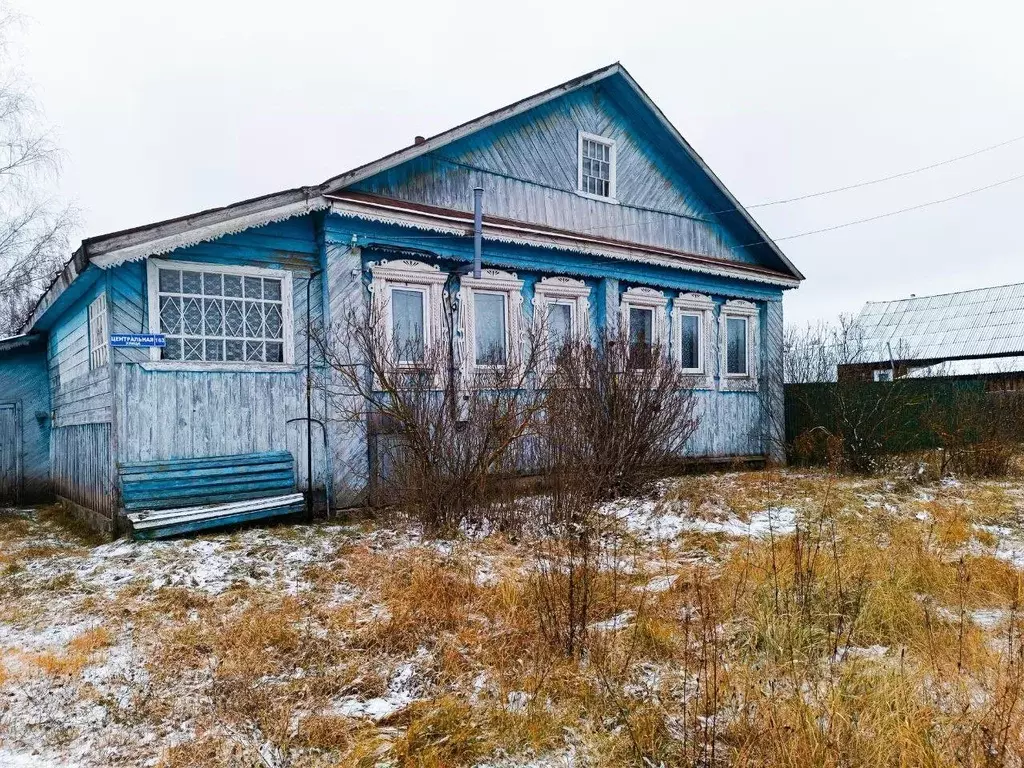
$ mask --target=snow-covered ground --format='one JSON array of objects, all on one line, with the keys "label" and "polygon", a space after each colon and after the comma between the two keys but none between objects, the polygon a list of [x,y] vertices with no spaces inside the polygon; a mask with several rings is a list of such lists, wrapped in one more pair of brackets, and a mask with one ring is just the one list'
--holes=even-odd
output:
[{"label": "snow-covered ground", "polygon": [[[0,510],[0,768],[35,768],[157,765],[171,746],[190,742],[199,735],[200,722],[187,716],[187,701],[209,710],[216,660],[211,649],[208,669],[174,675],[153,667],[154,655],[169,635],[211,620],[210,605],[240,612],[251,595],[304,601],[304,639],[336,631],[327,619],[349,609],[358,618],[346,626],[361,628],[388,617],[386,605],[366,585],[375,577],[377,591],[390,574],[345,571],[367,561],[380,568],[390,554],[405,552],[448,558],[457,552],[478,589],[522,582],[525,570],[537,561],[530,541],[511,541],[476,530],[457,541],[427,541],[413,531],[364,525],[329,524],[252,529],[163,542],[115,542],[91,546],[55,522],[37,519],[33,510]],[[622,570],[629,575],[632,595],[657,600],[677,589],[681,564],[713,560],[737,542],[787,536],[809,524],[813,510],[797,495],[730,507],[718,493],[673,496],[667,482],[650,498],[617,500],[600,509],[636,542],[632,561]],[[393,738],[395,716],[439,695],[434,652],[414,645],[395,652],[388,663],[366,671],[376,684],[344,684],[319,707],[318,714],[351,722],[353,728],[381,726]],[[948,482],[900,499],[878,482],[857,482],[846,489],[859,500],[857,514],[901,516],[927,527],[931,522],[929,506],[938,494],[964,494],[960,484]],[[1024,568],[1024,530],[1013,518],[977,523],[976,529],[995,543],[969,545]],[[540,757],[484,759],[477,768],[565,768],[588,765],[583,744],[569,743]],[[501,690],[496,681],[474,671],[464,693],[469,697],[491,695],[513,716],[530,707],[531,694],[521,690]],[[614,636],[639,623],[634,610],[608,611],[589,627]],[[980,629],[996,631],[1007,622],[1005,609],[978,608],[969,617]],[[845,657],[881,661],[894,652],[883,645],[847,648]],[[742,476],[724,475],[702,482],[743,495]],[[161,696],[176,701],[175,708],[161,709],[152,702]],[[1006,489],[1017,506],[1024,496],[1015,485]],[[157,676],[173,690],[154,696]],[[265,765],[288,765],[270,750]],[[299,684],[308,671],[298,667],[290,673]],[[327,662],[342,669],[345,659]],[[701,550],[703,540],[718,543]]]}]

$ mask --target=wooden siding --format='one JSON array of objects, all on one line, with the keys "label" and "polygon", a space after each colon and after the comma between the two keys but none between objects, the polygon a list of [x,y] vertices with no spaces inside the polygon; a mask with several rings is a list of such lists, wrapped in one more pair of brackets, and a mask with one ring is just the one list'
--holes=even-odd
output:
[{"label": "wooden siding", "polygon": [[107,365],[90,370],[88,305],[105,290],[106,282],[100,279],[60,317],[50,332],[48,357],[52,396],[53,427],[111,422],[111,394],[109,369]]},{"label": "wooden siding", "polygon": [[766,302],[762,317],[762,389],[765,406],[763,417],[765,421],[764,433],[765,451],[772,460],[781,463],[785,461],[785,424],[784,409],[785,405],[783,348],[784,337],[783,302],[779,300]]},{"label": "wooden siding", "polygon": [[711,390],[696,392],[698,428],[683,452],[688,456],[701,457],[721,457],[759,455],[764,453],[761,424],[762,411],[760,398],[757,393],[743,392],[724,392]]},{"label": "wooden siding", "polygon": [[15,406],[0,431],[12,430],[10,434],[0,434],[0,440],[17,452],[11,463],[18,475],[9,481],[0,478],[0,487],[9,484],[14,500],[23,501],[39,498],[48,492],[49,477],[50,402],[45,348],[9,352],[0,359],[0,406],[11,404]]},{"label": "wooden siding", "polygon": [[[714,214],[718,208],[702,199],[695,185],[644,139],[643,132],[605,96],[599,86],[574,93],[357,184],[353,189],[393,198],[471,212],[474,186],[483,186],[485,213],[585,233],[751,263],[757,260]],[[617,142],[617,204],[577,195],[578,145],[579,131],[605,136]]]},{"label": "wooden siding", "polygon": [[117,505],[112,474],[111,439],[111,428],[109,422],[57,427],[51,431],[51,470],[52,482],[55,493],[77,504],[99,513],[108,519],[112,519]]},{"label": "wooden siding", "polygon": [[[306,488],[306,430],[303,422],[291,420],[305,417],[305,373],[158,371],[147,371],[140,365],[119,365],[115,367],[118,462],[133,463],[166,459],[186,459],[281,450],[288,451],[295,457],[299,488]],[[319,427],[313,429],[314,486],[324,488],[325,458]]]},{"label": "wooden siding", "polygon": [[[369,477],[368,450],[365,424],[342,421],[335,416],[340,409],[339,403],[326,403],[328,415],[326,420],[332,472],[332,495],[340,505],[356,503],[365,491]],[[362,280],[362,257],[359,250],[340,244],[328,244],[326,248],[327,275],[330,294],[324,321],[328,326],[337,327],[350,308],[362,306],[365,296]],[[336,376],[328,372],[332,377],[329,388],[337,397],[352,398],[351,393],[345,390]]]}]

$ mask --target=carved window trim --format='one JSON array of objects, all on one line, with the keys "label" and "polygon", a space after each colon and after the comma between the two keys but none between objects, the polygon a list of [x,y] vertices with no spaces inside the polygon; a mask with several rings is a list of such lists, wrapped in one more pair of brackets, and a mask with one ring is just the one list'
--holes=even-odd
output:
[{"label": "carved window trim", "polygon": [[[759,310],[756,304],[743,300],[732,300],[726,302],[721,308],[719,317],[720,389],[727,391],[757,391],[759,384],[758,372],[760,363],[758,352],[760,345]],[[730,318],[746,320],[747,335],[747,369],[745,374],[727,374],[728,334],[727,322]]]},{"label": "carved window trim", "polygon": [[522,280],[514,273],[496,269],[482,269],[480,278],[475,278],[471,274],[462,276],[460,280],[460,353],[464,372],[471,377],[503,366],[480,364],[476,361],[475,314],[475,296],[481,293],[499,293],[505,295],[506,321],[505,325],[507,365],[514,366],[522,363],[523,326],[522,321],[523,309]]},{"label": "carved window trim", "polygon": [[709,389],[714,387],[713,355],[714,343],[714,302],[709,296],[692,292],[681,294],[674,299],[671,315],[672,331],[672,359],[682,366],[682,317],[695,315],[698,319],[698,367],[690,369],[685,368],[681,370],[692,377],[693,388]]},{"label": "carved window trim", "polygon": [[633,287],[623,292],[620,298],[620,328],[628,340],[630,324],[630,308],[653,310],[652,335],[653,333],[652,346],[658,346],[664,356],[669,353],[669,320],[667,312],[668,298],[659,290],[646,287]]},{"label": "carved window trim", "polygon": [[109,339],[106,294],[102,293],[90,303],[88,311],[88,328],[90,359],[90,370],[95,370],[106,366],[109,360]]},{"label": "carved window trim", "polygon": [[[410,259],[394,259],[371,263],[369,267],[372,277],[370,286],[371,296],[376,308],[384,316],[386,339],[390,345],[393,337],[393,315],[391,311],[392,294],[395,289],[416,290],[424,293],[424,352],[445,341],[442,320],[443,292],[448,276],[437,266]],[[420,363],[413,361],[399,361],[399,367],[415,369]]]},{"label": "carved window trim", "polygon": [[582,280],[560,276],[543,278],[534,285],[533,311],[535,324],[540,331],[538,340],[543,346],[540,356],[545,367],[550,367],[552,361],[547,359],[549,353],[547,328],[545,323],[548,307],[553,304],[565,304],[571,307],[570,314],[572,329],[571,334],[574,339],[585,339],[589,334],[589,312],[591,288]]},{"label": "carved window trim", "polygon": [[[252,277],[265,278],[280,281],[281,299],[259,299],[259,304],[280,304],[281,336],[272,338],[265,335],[251,337],[264,345],[268,341],[281,344],[282,361],[269,363],[264,360],[246,359],[248,352],[243,352],[243,359],[236,360],[218,359],[162,359],[161,348],[150,348],[151,367],[173,369],[177,367],[243,370],[269,369],[289,367],[294,363],[294,328],[292,292],[292,275],[289,270],[235,265],[228,265],[150,258],[147,262],[148,313],[149,333],[161,334],[160,298],[163,293],[174,295],[174,291],[162,292],[160,288],[160,269],[184,272],[199,272],[205,274],[226,276]],[[207,334],[204,327],[202,334],[163,334],[172,338],[187,336],[205,340],[213,338],[245,342],[246,336],[227,334],[225,327],[220,334]],[[227,296],[223,294],[204,296],[204,300],[245,300],[241,297]],[[220,322],[225,322],[223,309]],[[205,326],[206,318],[204,309],[203,322]]]}]

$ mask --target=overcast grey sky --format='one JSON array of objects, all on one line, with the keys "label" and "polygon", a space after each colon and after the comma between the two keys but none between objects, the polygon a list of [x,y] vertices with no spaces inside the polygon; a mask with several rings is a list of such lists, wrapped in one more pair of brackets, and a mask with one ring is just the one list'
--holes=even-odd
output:
[{"label": "overcast grey sky", "polygon": [[[739,199],[749,205],[899,172],[1024,135],[1024,50],[1019,35],[1024,15],[1020,3],[910,2],[555,2],[286,2],[198,0],[152,3],[133,0],[12,0],[29,19],[16,56],[68,155],[60,192],[83,208],[82,236],[99,234],[303,184],[312,184],[431,134],[612,61],[621,61]],[[779,242],[809,279],[786,299],[787,320],[798,323],[858,309],[866,301],[1024,281],[1024,244],[1018,234],[1024,190],[1024,179],[942,205],[839,231]],[[1024,173],[1024,140],[984,155],[899,181],[785,206],[752,210],[769,234],[779,238],[955,194]]]}]

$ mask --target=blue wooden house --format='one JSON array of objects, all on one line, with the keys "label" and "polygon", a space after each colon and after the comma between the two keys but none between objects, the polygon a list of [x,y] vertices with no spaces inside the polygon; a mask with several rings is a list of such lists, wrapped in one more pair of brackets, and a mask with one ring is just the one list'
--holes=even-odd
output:
[{"label": "blue wooden house", "polygon": [[[784,290],[798,286],[802,276],[625,70],[617,63],[544,91],[313,186],[295,189],[85,240],[37,306],[22,336],[0,342],[0,488],[48,489],[79,507],[98,528],[111,530],[135,487],[132,473],[178,467],[177,486],[208,458],[236,468],[260,455],[289,456],[294,471],[281,482],[304,490],[311,464],[313,486],[335,506],[359,502],[370,471],[365,429],[330,417],[325,399],[313,393],[316,426],[309,444],[306,421],[306,329],[339,317],[346,307],[381,294],[428,336],[438,323],[441,288],[450,273],[457,273],[465,367],[478,366],[476,337],[509,349],[534,312],[555,308],[560,323],[579,331],[638,326],[694,376],[701,404],[701,427],[687,450],[697,457],[761,456],[773,450],[765,436],[781,416],[781,366]],[[483,188],[483,270],[478,279],[464,272],[474,257],[473,189]],[[125,334],[163,334],[164,347],[112,347],[110,339]]]}]

